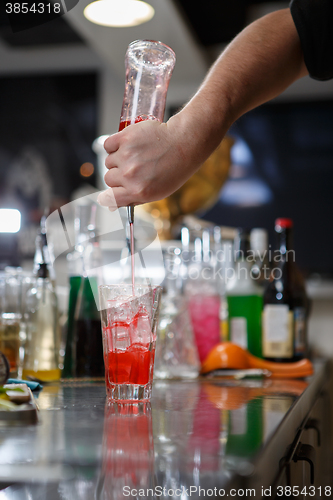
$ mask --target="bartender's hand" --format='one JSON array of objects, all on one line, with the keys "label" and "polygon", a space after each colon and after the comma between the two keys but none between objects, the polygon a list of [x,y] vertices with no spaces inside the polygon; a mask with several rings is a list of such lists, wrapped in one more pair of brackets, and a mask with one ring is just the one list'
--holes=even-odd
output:
[{"label": "bartender's hand", "polygon": [[165,123],[148,120],[131,125],[109,137],[105,142],[104,146],[108,154],[105,164],[108,170],[105,176],[105,181],[110,188],[99,195],[98,200],[100,204],[114,208],[123,206],[140,204],[158,200],[168,196],[179,188],[200,166],[200,158],[194,159],[190,151],[196,149],[194,144],[195,138],[186,133],[182,133],[181,119],[177,115]]}]

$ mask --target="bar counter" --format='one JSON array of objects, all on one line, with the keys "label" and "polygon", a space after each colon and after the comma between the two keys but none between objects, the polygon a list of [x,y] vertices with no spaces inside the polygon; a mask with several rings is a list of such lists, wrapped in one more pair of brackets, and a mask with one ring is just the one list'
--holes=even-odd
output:
[{"label": "bar counter", "polygon": [[68,381],[44,386],[36,399],[38,406],[38,423],[14,426],[0,421],[0,500],[98,500],[136,498],[151,498],[224,497],[281,498],[285,494],[290,497],[288,487],[298,489],[300,498],[329,496],[332,479],[331,413],[332,377],[332,362],[323,360],[315,363],[315,374],[307,380],[289,380],[249,379],[241,381],[203,378],[191,381],[154,381],[152,403],[131,406],[106,405],[104,382]]}]

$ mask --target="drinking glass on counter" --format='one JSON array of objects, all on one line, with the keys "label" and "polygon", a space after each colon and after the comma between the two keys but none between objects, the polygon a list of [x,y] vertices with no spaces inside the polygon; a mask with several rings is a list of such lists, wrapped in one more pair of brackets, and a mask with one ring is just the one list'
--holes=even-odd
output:
[{"label": "drinking glass on counter", "polygon": [[215,347],[221,340],[220,316],[221,298],[214,286],[205,283],[198,286],[187,287],[188,306],[193,328],[200,361],[202,363],[205,359],[213,347]]},{"label": "drinking glass on counter", "polygon": [[181,292],[182,281],[179,279],[181,260],[181,250],[178,248],[169,247],[168,252],[164,252],[165,278],[163,285],[163,292],[159,317],[156,348],[154,375],[154,379],[195,378],[198,376],[200,367],[197,350],[190,318],[186,299]]},{"label": "drinking glass on counter", "polygon": [[52,283],[45,273],[46,268],[44,266],[42,271],[40,271],[37,276],[27,276],[22,281],[22,287],[24,292],[23,299],[24,323],[25,330],[24,353],[22,375],[25,379],[35,379],[44,382],[56,381],[60,379],[61,373],[59,366],[59,354],[60,334],[58,320],[58,305],[56,293]]},{"label": "drinking glass on counter", "polygon": [[224,288],[222,268],[218,251],[221,253],[221,236],[219,228],[208,228],[189,232],[188,240],[189,254],[187,260],[186,279],[184,283],[184,292],[188,302],[188,307],[200,360],[201,364],[207,356],[211,349],[221,341],[221,312],[223,304],[223,298]]},{"label": "drinking glass on counter", "polygon": [[20,335],[22,315],[21,312],[21,297],[22,293],[20,276],[13,272],[3,272],[0,276],[0,349],[7,358],[10,365],[10,375],[15,377],[18,373],[20,364],[20,348],[21,342]]},{"label": "drinking glass on counter", "polygon": [[103,344],[107,396],[110,401],[132,402],[149,401],[151,396],[156,340],[156,332],[162,287],[153,287],[146,285],[119,284],[117,285],[103,285],[99,287],[99,291]]}]

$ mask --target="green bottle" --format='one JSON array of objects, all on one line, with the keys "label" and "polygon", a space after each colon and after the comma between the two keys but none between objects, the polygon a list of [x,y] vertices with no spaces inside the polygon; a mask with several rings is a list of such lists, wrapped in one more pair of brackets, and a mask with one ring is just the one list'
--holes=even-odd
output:
[{"label": "green bottle", "polygon": [[82,277],[80,276],[70,276],[69,281],[69,285],[70,289],[69,294],[68,317],[67,322],[67,333],[65,355],[64,360],[64,364],[62,372],[62,378],[69,378],[73,377],[74,373],[73,348],[73,339],[74,323],[75,313],[78,295],[80,288]]},{"label": "green bottle", "polygon": [[104,361],[100,315],[96,305],[95,298],[97,294],[97,279],[93,277],[82,277],[82,279],[77,300],[74,320],[72,352],[74,368],[74,377],[104,377]]},{"label": "green bottle", "polygon": [[228,325],[229,337],[230,341],[241,346],[255,356],[262,357],[262,329],[261,322],[263,303],[263,293],[262,289],[252,277],[251,269],[253,263],[249,257],[250,251],[249,234],[245,231],[239,229],[235,242],[235,266],[233,274],[227,286]]}]

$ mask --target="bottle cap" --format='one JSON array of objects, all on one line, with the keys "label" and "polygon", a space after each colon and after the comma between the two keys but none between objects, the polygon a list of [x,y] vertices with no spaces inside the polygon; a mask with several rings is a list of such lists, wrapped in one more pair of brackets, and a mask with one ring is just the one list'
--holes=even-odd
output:
[{"label": "bottle cap", "polygon": [[46,263],[40,263],[39,266],[37,273],[37,277],[40,278],[46,279],[49,278],[49,274],[48,270],[47,265]]},{"label": "bottle cap", "polygon": [[279,226],[281,228],[291,228],[293,227],[293,223],[292,219],[286,218],[279,218],[275,220],[275,226]]},{"label": "bottle cap", "polygon": [[268,234],[266,230],[261,228],[255,228],[251,230],[250,237],[250,242],[251,250],[257,255],[263,255],[266,251],[267,253],[268,243]]}]

